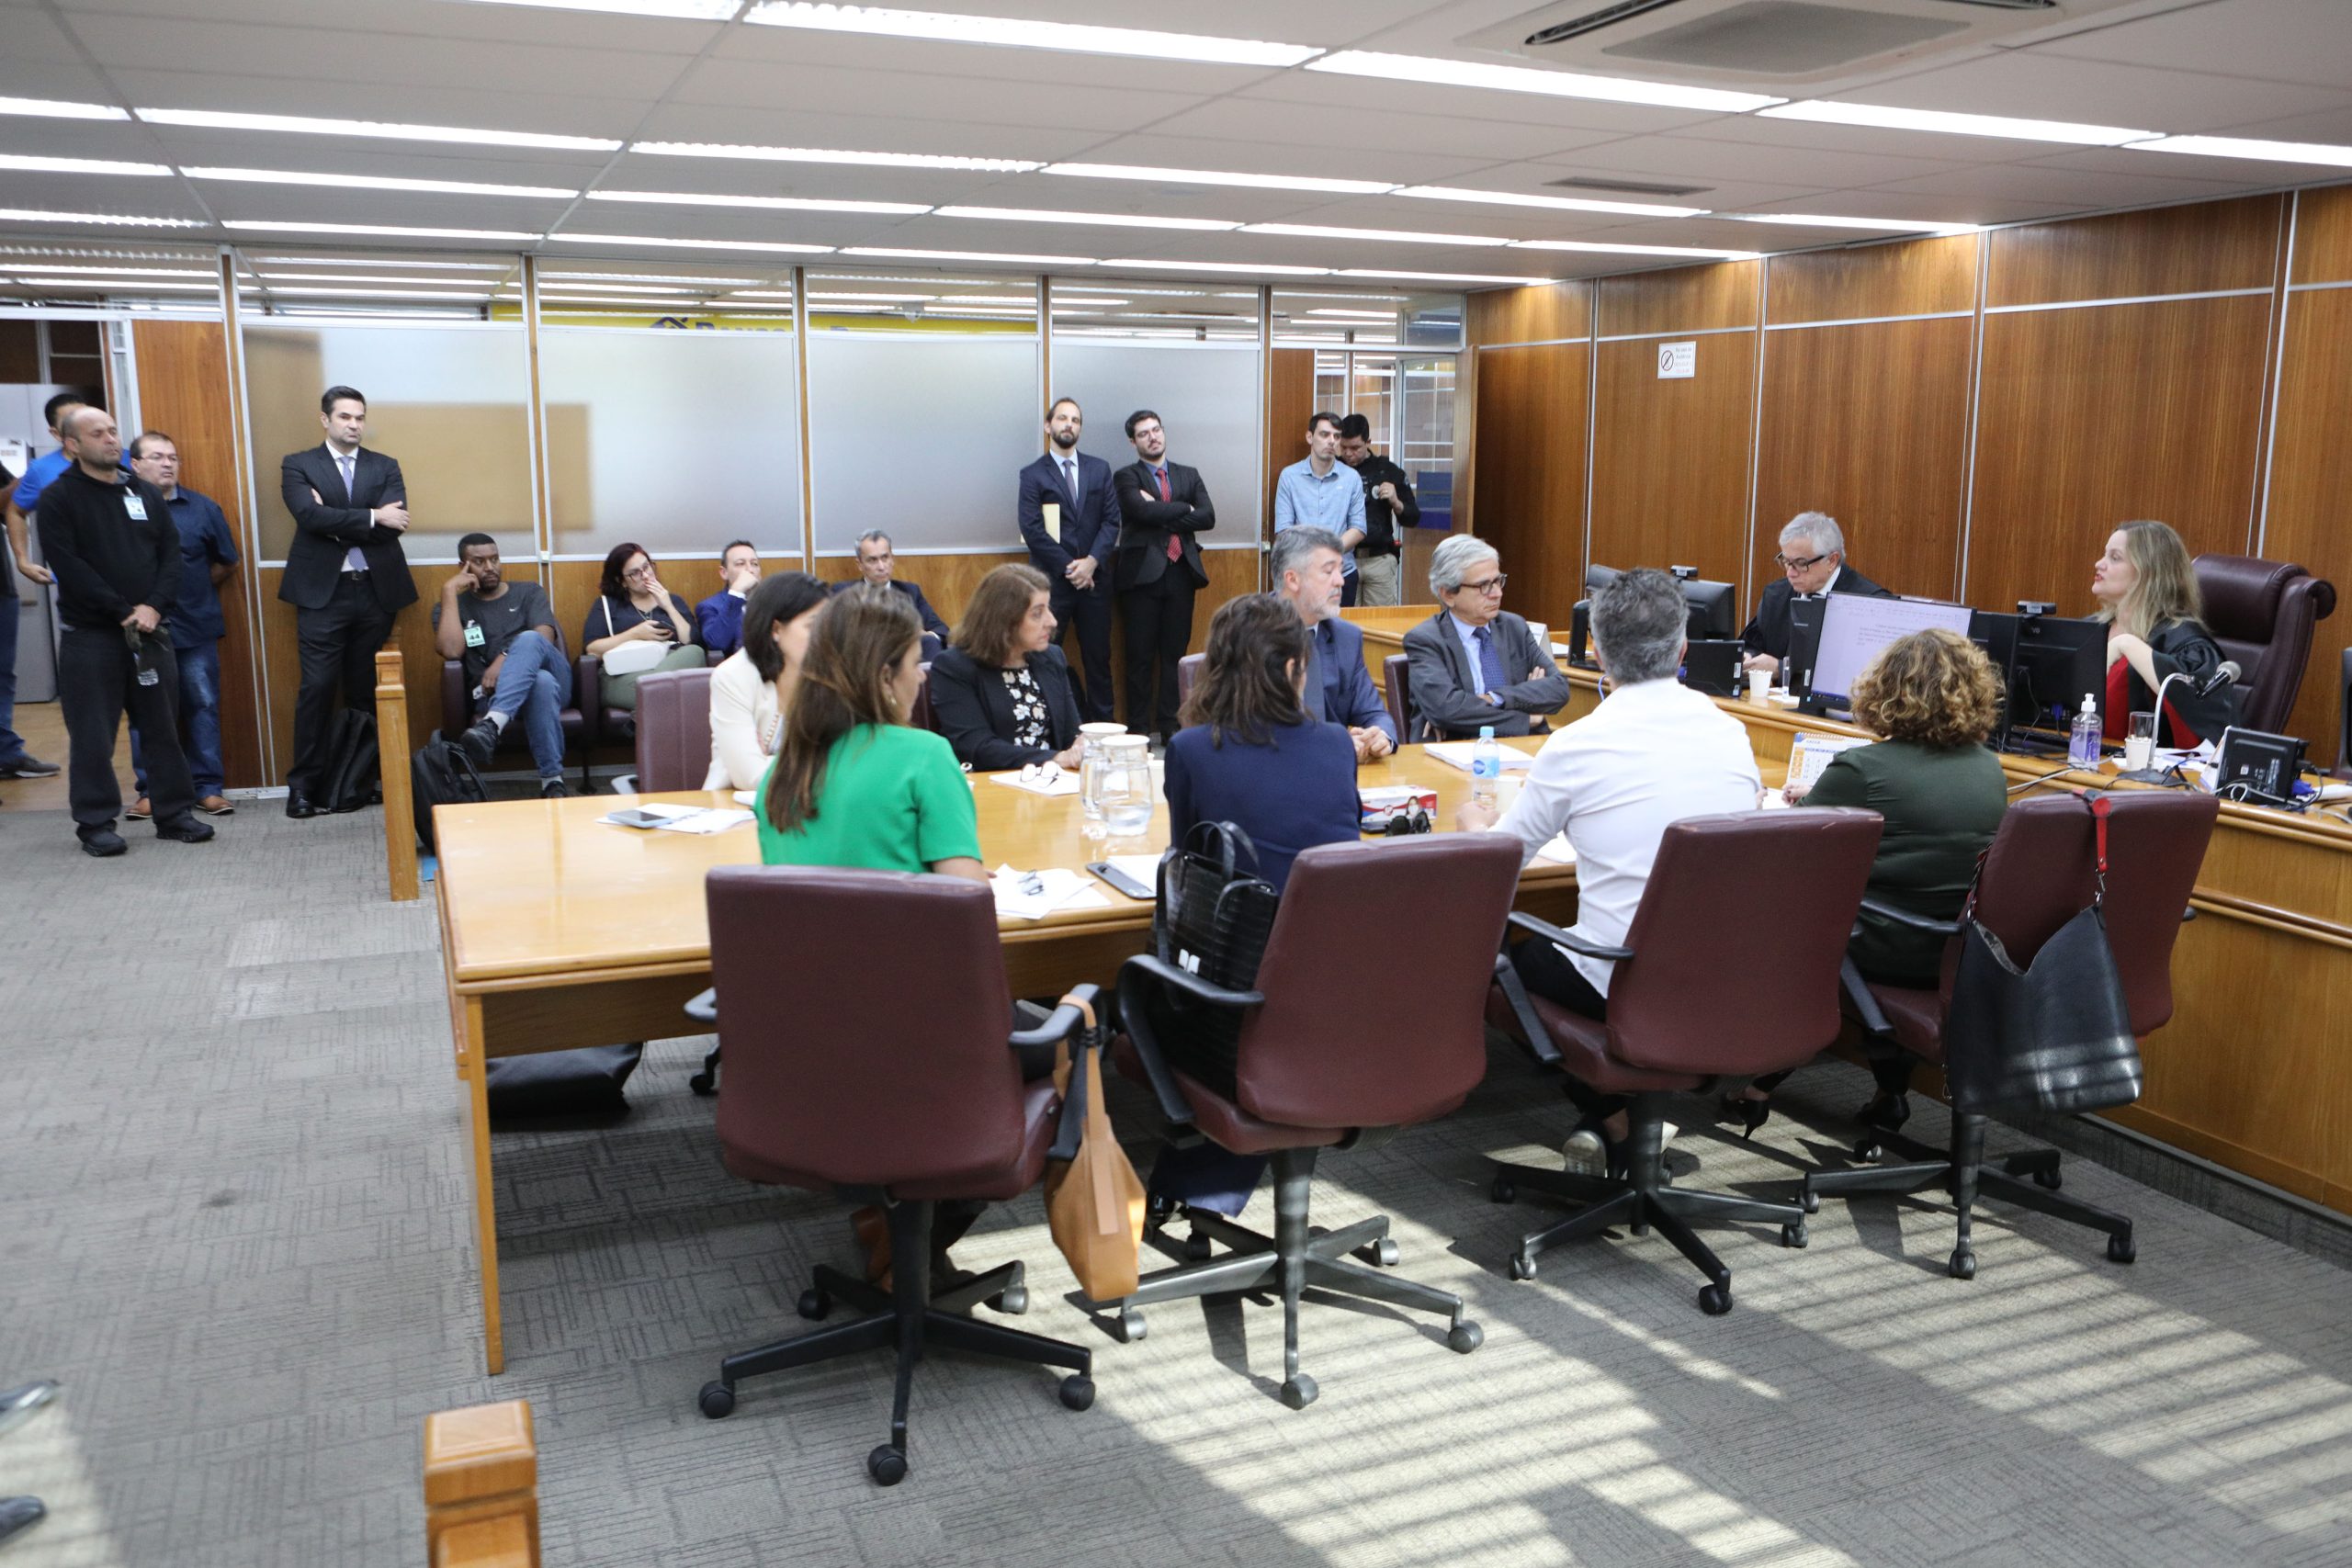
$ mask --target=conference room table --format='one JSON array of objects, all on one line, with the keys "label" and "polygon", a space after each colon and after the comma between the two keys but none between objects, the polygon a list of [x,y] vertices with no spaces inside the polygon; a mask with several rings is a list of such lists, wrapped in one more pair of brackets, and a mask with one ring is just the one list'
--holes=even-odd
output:
[{"label": "conference room table", "polygon": [[[495,1057],[700,1032],[682,1016],[683,1004],[712,983],[704,880],[710,867],[758,863],[757,829],[750,822],[710,836],[620,827],[597,820],[618,807],[649,802],[734,807],[726,793],[689,792],[632,797],[605,795],[442,806],[434,816],[439,852],[436,887],[447,987],[468,1135],[486,1364],[492,1375],[503,1370],[492,1138],[486,1104],[484,1063]],[[1081,982],[1111,983],[1122,960],[1147,948],[1152,908],[1092,879],[1102,901],[1000,924],[1012,995],[1051,998]],[[1159,804],[1146,832],[1122,839],[1088,839],[1076,795],[1046,796],[971,774],[983,855],[990,869],[1080,868],[1113,854],[1157,854],[1168,842],[1167,807]],[[1410,785],[1436,793],[1439,830],[1450,829],[1455,807],[1469,795],[1468,774],[1413,746],[1360,770],[1360,786]],[[1574,919],[1575,878],[1572,867],[1539,858],[1523,874],[1516,906],[1562,924]],[[1389,937],[1407,912],[1385,911],[1366,959],[1395,952]],[[834,976],[794,984],[874,984],[874,976]]]}]

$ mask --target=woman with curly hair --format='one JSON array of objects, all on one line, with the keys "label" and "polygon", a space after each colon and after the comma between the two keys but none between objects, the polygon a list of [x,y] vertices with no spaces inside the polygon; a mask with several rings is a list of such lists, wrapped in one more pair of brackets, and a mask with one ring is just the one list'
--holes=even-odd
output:
[{"label": "woman with curly hair", "polygon": [[[2007,781],[1996,756],[1983,744],[1997,726],[2003,693],[1989,661],[1976,645],[1947,629],[1912,633],[1886,646],[1858,679],[1850,698],[1855,723],[1884,739],[1838,753],[1809,790],[1792,784],[1784,793],[1792,805],[1859,807],[1879,812],[1885,823],[1866,890],[1869,898],[1931,919],[1957,919],[1981,856],[1998,828],[2007,802]],[[1849,955],[1865,979],[1891,985],[1931,988],[1939,984],[1945,940],[1865,911],[1849,943]],[[1862,1120],[1883,1126],[1898,1126],[1907,1114],[1903,1073],[1891,1062]],[[1761,1123],[1770,1082],[1760,1080],[1749,1093],[1727,1101],[1752,1131]]]}]

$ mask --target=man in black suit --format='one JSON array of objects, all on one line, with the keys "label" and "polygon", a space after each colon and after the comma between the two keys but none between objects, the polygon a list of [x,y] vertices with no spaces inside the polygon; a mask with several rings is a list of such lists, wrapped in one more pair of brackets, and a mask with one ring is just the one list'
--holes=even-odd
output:
[{"label": "man in black suit", "polygon": [[1894,595],[1845,565],[1844,536],[1838,524],[1826,513],[1812,510],[1794,516],[1779,533],[1780,551],[1775,559],[1785,575],[1764,589],[1754,616],[1742,633],[1745,669],[1777,671],[1790,652],[1792,626],[1790,604],[1798,599],[1816,599],[1832,592],[1882,598]]},{"label": "man in black suit", "polygon": [[931,604],[919,583],[895,578],[895,553],[892,539],[886,531],[876,528],[862,533],[855,541],[860,577],[834,584],[829,592],[833,596],[862,583],[889,588],[909,597],[915,607],[927,638],[923,657],[930,660],[952,635],[949,626]]},{"label": "man in black suit", "polygon": [[1167,438],[1160,417],[1144,409],[1130,415],[1125,428],[1139,459],[1117,474],[1114,487],[1122,522],[1114,565],[1114,586],[1125,637],[1127,730],[1170,738],[1177,728],[1177,668],[1192,639],[1193,594],[1209,583],[1194,535],[1215,527],[1215,510],[1197,469],[1166,459]]},{"label": "man in black suit", "polygon": [[1110,467],[1103,460],[1077,453],[1083,414],[1075,400],[1061,397],[1050,405],[1046,423],[1049,451],[1022,469],[1018,479],[1017,518],[1033,565],[1048,578],[1057,643],[1063,630],[1075,626],[1084,674],[1078,695],[1080,708],[1090,721],[1110,721],[1113,716],[1113,684],[1110,650],[1113,575],[1108,569],[1121,532],[1122,514]]},{"label": "man in black suit", "polygon": [[370,711],[374,683],[373,657],[388,638],[397,612],[418,598],[400,541],[410,525],[403,476],[396,459],[361,447],[366,423],[366,400],[350,386],[334,386],[321,397],[323,445],[285,457],[281,464],[282,497],[297,525],[277,596],[296,606],[300,679],[295,714],[295,755],[288,778],[287,816],[300,818],[319,814],[312,797],[323,781],[328,734],[339,705]]}]

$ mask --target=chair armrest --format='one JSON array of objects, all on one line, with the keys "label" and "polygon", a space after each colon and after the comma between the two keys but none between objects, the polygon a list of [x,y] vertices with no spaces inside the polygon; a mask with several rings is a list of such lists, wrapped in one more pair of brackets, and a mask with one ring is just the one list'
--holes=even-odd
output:
[{"label": "chair armrest", "polygon": [[1211,1005],[1239,1009],[1264,1005],[1262,992],[1229,990],[1201,979],[1197,975],[1148,954],[1137,954],[1127,959],[1121,969],[1121,996],[1126,995],[1125,977],[1130,970],[1180,990],[1193,999]]},{"label": "chair armrest", "polygon": [[461,660],[445,659],[442,662],[441,695],[441,728],[445,739],[454,739],[472,722]]},{"label": "chair armrest", "polygon": [[1120,971],[1116,987],[1121,1027],[1136,1050],[1163,1115],[1171,1125],[1191,1126],[1195,1114],[1164,1058],[1150,1025],[1146,996],[1156,987],[1166,987],[1209,1005],[1240,1008],[1262,1005],[1262,993],[1230,991],[1205,982],[1189,972],[1148,953],[1127,958]]},{"label": "chair armrest", "polygon": [[684,1010],[689,1019],[701,1023],[715,1025],[718,1018],[716,991],[714,987],[705,989],[684,1004]]},{"label": "chair armrest", "polygon": [[1960,922],[1932,919],[1866,897],[1860,901],[1860,909],[1908,928],[1948,937],[1958,935],[1962,928]]},{"label": "chair armrest", "polygon": [[1509,923],[1589,957],[1618,961],[1630,959],[1636,955],[1630,948],[1607,946],[1593,942],[1524,912],[1513,911],[1509,917]]},{"label": "chair armrest", "polygon": [[1074,1000],[1064,998],[1044,1022],[1030,1030],[1012,1032],[1008,1043],[1012,1049],[1035,1048],[1055,1044],[1069,1037],[1080,1025],[1084,1016],[1078,1003],[1096,1007],[1100,987],[1091,982],[1073,987],[1069,995]]},{"label": "chair armrest", "polygon": [[573,660],[573,703],[582,716],[582,741],[583,754],[601,741],[601,719],[603,709],[601,695],[602,661],[600,658],[583,654]]},{"label": "chair armrest", "polygon": [[1851,957],[1841,959],[1840,984],[1866,1032],[1879,1038],[1892,1038],[1893,1029]]},{"label": "chair armrest", "polygon": [[1501,990],[1518,1021],[1530,1050],[1540,1061],[1552,1066],[1558,1066],[1564,1059],[1534,1010],[1507,950],[1497,953],[1494,984]]}]

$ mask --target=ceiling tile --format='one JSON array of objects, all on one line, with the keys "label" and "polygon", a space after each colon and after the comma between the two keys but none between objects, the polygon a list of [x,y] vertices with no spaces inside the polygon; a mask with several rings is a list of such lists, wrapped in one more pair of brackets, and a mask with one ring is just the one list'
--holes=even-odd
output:
[{"label": "ceiling tile", "polygon": [[[2063,57],[2041,51],[2018,51],[1904,77],[1844,96],[1859,101],[1940,110],[2079,121],[2176,133],[2200,131],[2268,116],[2333,107],[2344,101],[2346,92],[2201,74],[2189,69],[2159,69]],[[1941,137],[1947,142],[1973,138]]]},{"label": "ceiling tile", "polygon": [[2221,0],[2156,17],[2095,28],[2036,48],[2033,52],[2161,68],[2199,67],[2233,76],[2338,88],[2346,83],[2346,61],[2352,61],[2352,7],[2338,0]]},{"label": "ceiling tile", "polygon": [[[1109,85],[1055,88],[1049,95],[1008,91],[1004,83],[974,78],[926,77],[912,79],[888,72],[835,69],[790,82],[787,100],[796,111],[813,114],[873,114],[876,106],[916,102],[931,120],[958,120],[984,126],[1013,126],[1042,123],[1111,132],[1134,130],[1198,104],[1198,96]],[[669,102],[729,107],[770,107],[785,96],[774,69],[744,61],[706,61],[667,97]],[[957,147],[926,149],[957,153]]]},{"label": "ceiling tile", "polygon": [[1149,125],[1152,133],[1253,145],[1367,157],[1385,152],[1424,152],[1476,159],[1529,159],[1613,140],[1615,131],[1476,120],[1371,107],[1303,109],[1295,105],[1243,96],[1188,109]]},{"label": "ceiling tile", "polygon": [[[2058,210],[2071,212],[2207,198],[2226,193],[2227,187],[2154,175],[2085,172],[2052,166],[2006,165],[1887,183],[1874,190],[1958,197],[1980,197],[2052,204]],[[2140,155],[2149,164],[2159,161],[2153,155]]]}]

